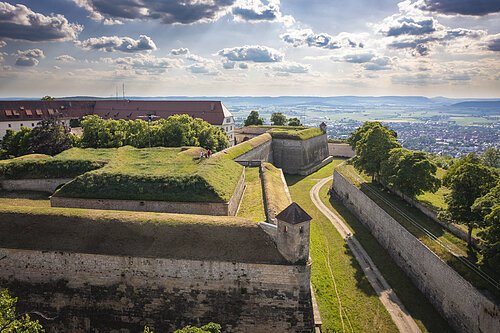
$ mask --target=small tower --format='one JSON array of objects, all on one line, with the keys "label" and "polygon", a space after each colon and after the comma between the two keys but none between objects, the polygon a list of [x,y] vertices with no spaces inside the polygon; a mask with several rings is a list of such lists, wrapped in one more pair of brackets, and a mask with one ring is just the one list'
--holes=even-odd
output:
[{"label": "small tower", "polygon": [[294,202],[276,216],[277,222],[277,229],[276,242],[279,252],[283,255],[285,259],[292,263],[306,263],[309,258],[310,228],[310,222],[312,218],[297,204]]},{"label": "small tower", "polygon": [[327,129],[327,124],[324,122],[323,122],[319,125],[319,129],[320,128],[322,132],[326,133]]}]

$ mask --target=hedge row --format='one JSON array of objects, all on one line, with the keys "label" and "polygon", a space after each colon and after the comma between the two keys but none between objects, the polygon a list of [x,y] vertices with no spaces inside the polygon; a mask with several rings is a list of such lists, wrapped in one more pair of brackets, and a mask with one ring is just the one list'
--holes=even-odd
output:
[{"label": "hedge row", "polygon": [[4,163],[0,164],[0,178],[5,179],[38,179],[61,178],[73,178],[86,172],[102,168],[106,163],[101,161],[77,160],[64,160],[49,158],[46,159],[27,159],[13,160],[8,163]]}]

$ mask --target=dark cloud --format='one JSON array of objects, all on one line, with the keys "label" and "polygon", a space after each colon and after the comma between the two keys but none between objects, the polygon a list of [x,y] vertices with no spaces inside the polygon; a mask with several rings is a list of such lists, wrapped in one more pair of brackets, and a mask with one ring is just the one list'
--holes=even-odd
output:
[{"label": "dark cloud", "polygon": [[77,44],[81,47],[88,50],[99,50],[109,52],[113,52],[117,51],[129,53],[148,51],[156,50],[157,48],[153,40],[149,37],[144,35],[140,35],[139,39],[135,40],[135,39],[129,37],[107,36],[100,37],[94,38],[90,38]]},{"label": "dark cloud", "polygon": [[228,11],[230,6],[234,4],[235,0],[130,0],[73,0],[76,4],[88,10],[91,14],[91,18],[99,20],[111,19],[112,20],[157,20],[165,24],[189,24],[214,20]]},{"label": "dark cloud", "polygon": [[283,16],[280,10],[280,0],[260,0],[262,1],[257,1],[237,2],[232,9],[232,13],[236,19],[246,21],[252,22],[267,21],[273,21],[294,22],[293,18],[290,16]]},{"label": "dark cloud", "polygon": [[15,65],[17,66],[32,67],[36,66],[39,64],[39,60],[29,57],[22,56],[18,58],[17,59]]},{"label": "dark cloud", "polygon": [[226,61],[222,63],[224,69],[234,69],[235,67],[235,62],[230,61]]},{"label": "dark cloud", "polygon": [[241,69],[248,69],[249,67],[247,63],[239,63],[238,67]]},{"label": "dark cloud", "polygon": [[342,58],[343,60],[344,61],[350,63],[366,63],[373,59],[376,56],[372,53],[363,53],[361,54],[350,54],[346,55]]},{"label": "dark cloud", "polygon": [[386,56],[381,56],[383,57],[376,57],[372,59],[368,62],[363,65],[363,66],[366,70],[373,71],[387,70],[391,69],[393,63],[392,59]]},{"label": "dark cloud", "polygon": [[283,59],[283,54],[275,49],[264,46],[256,45],[245,45],[245,46],[230,48],[226,48],[219,51],[218,55],[225,57],[228,61],[249,61],[261,63],[268,62],[281,62]]},{"label": "dark cloud", "polygon": [[490,41],[489,41],[487,46],[488,50],[492,51],[496,51],[496,52],[500,51],[500,38],[496,38],[498,39],[494,39]]},{"label": "dark cloud", "polygon": [[496,0],[424,0],[420,8],[430,11],[437,12],[444,14],[457,14],[475,16],[482,16],[487,14],[500,12],[500,1]]},{"label": "dark cloud", "polygon": [[244,20],[249,21],[272,21],[276,19],[277,17],[276,13],[274,10],[270,9],[265,10],[261,12],[257,12],[251,9],[237,7],[232,9],[232,14]]},{"label": "dark cloud", "polygon": [[408,17],[403,17],[393,23],[386,32],[386,36],[392,36],[394,37],[402,35],[420,35],[432,33],[436,31],[435,20],[432,18],[427,18],[420,20],[416,20],[412,18]]},{"label": "dark cloud", "polygon": [[17,40],[24,40],[36,42],[41,41],[54,41],[71,40],[76,39],[83,28],[81,25],[69,23],[67,19],[62,15],[56,15],[52,14],[48,16],[34,12],[29,8],[21,4],[12,5],[5,2],[0,2],[0,38],[5,38]]}]

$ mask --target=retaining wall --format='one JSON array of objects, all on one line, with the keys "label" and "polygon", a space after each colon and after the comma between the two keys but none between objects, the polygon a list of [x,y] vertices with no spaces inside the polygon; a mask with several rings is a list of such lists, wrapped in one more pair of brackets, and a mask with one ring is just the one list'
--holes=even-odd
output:
[{"label": "retaining wall", "polygon": [[350,158],[355,156],[355,152],[351,147],[350,145],[342,143],[328,143],[329,153],[331,156],[338,157]]},{"label": "retaining wall", "polygon": [[187,324],[200,325],[213,321],[222,324],[224,332],[312,332],[314,326],[309,283],[311,266],[299,266],[168,259],[116,256],[61,252],[26,250],[0,248],[0,283],[19,298],[18,312],[37,310],[56,319],[52,321],[41,320],[48,332],[111,332],[132,333],[141,332],[145,324],[151,324],[156,332],[170,332]]},{"label": "retaining wall", "polygon": [[0,186],[3,190],[12,191],[32,191],[52,193],[60,186],[72,180],[72,178],[60,178],[56,179],[28,179],[6,180],[0,180]]},{"label": "retaining wall", "polygon": [[273,138],[272,142],[273,164],[282,169],[284,173],[291,174],[308,175],[331,161],[329,157],[327,135],[322,135],[305,140],[301,140],[279,139]]},{"label": "retaining wall", "polygon": [[254,166],[250,163],[256,163],[256,161],[263,161],[273,163],[272,143],[273,139],[267,141],[256,147],[244,154],[236,158],[234,161],[240,164],[247,166]]},{"label": "retaining wall", "polygon": [[169,213],[211,215],[230,216],[235,216],[243,195],[245,184],[245,173],[243,169],[241,177],[231,198],[227,203],[199,202],[176,202],[143,200],[129,200],[107,199],[97,199],[77,198],[53,196],[49,199],[52,207],[75,208],[115,210],[140,211]]},{"label": "retaining wall", "polygon": [[364,225],[368,228],[378,241],[389,253],[395,261],[408,275],[420,290],[457,331],[467,333],[489,333],[497,332],[500,325],[500,306],[481,293],[430,250],[359,189],[352,184],[342,175],[335,170],[333,188],[350,211],[356,215]]}]

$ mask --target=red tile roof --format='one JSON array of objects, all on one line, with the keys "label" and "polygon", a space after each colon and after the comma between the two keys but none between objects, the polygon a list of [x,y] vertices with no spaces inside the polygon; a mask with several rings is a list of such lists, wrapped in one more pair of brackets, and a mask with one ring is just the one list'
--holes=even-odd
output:
[{"label": "red tile roof", "polygon": [[22,100],[20,101],[0,101],[0,121],[25,120],[39,120],[53,116],[58,115],[65,119],[78,118],[91,114],[95,114],[100,116],[105,119],[134,119],[149,114],[153,114],[161,118],[166,118],[175,114],[187,114],[193,117],[202,119],[214,125],[221,125],[226,117],[232,116],[226,107],[219,101],[187,101],[127,100],[67,100],[45,101],[32,101]]}]

